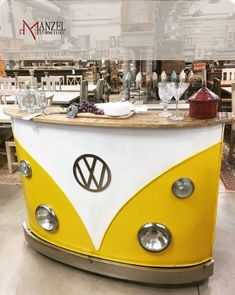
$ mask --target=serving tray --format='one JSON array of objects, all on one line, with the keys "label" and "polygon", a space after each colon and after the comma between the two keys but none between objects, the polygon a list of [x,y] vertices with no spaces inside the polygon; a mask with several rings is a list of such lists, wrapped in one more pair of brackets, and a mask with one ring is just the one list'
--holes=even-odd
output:
[{"label": "serving tray", "polygon": [[87,118],[94,118],[111,119],[127,119],[133,116],[136,113],[133,111],[132,110],[129,114],[121,116],[114,116],[102,115],[98,115],[91,113],[78,113],[76,117]]},{"label": "serving tray", "polygon": [[[91,113],[78,113],[76,117],[77,118],[92,118],[113,119],[127,119],[133,116],[136,113],[133,111],[132,110],[129,114],[121,116],[116,116],[102,115],[98,115]],[[63,114],[67,114],[67,110],[60,107],[49,107],[44,110],[44,114],[46,115]]]}]

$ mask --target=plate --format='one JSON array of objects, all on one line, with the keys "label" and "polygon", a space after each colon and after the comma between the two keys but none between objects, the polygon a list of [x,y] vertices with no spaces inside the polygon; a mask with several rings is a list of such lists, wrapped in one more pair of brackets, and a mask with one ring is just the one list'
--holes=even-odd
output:
[{"label": "plate", "polygon": [[112,115],[104,114],[107,116],[116,118],[114,117],[122,117],[127,116],[132,112],[128,112],[128,113],[121,115]]}]

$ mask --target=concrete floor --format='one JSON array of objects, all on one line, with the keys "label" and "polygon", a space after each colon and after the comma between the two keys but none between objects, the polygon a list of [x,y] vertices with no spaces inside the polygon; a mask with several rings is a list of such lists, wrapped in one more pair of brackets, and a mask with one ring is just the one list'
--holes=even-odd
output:
[{"label": "concrete floor", "polygon": [[220,193],[215,251],[215,274],[207,281],[198,285],[184,286],[175,287],[167,286],[152,287],[134,284],[95,275],[66,266],[51,260],[39,254],[26,245],[23,234],[21,224],[25,217],[25,210],[21,186],[12,186],[0,185],[0,295],[61,295],[89,295],[110,295],[130,294],[137,295],[167,294],[182,295],[231,295],[235,294],[235,253],[234,249],[235,241],[235,193]]}]

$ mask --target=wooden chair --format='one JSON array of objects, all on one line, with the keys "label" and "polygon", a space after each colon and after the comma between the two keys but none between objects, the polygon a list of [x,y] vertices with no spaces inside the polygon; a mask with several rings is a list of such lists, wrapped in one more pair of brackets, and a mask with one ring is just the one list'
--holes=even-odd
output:
[{"label": "wooden chair", "polygon": [[80,87],[80,102],[85,101],[89,100],[88,99],[88,82],[87,80],[83,80],[82,82],[81,80]]},{"label": "wooden chair", "polygon": [[7,77],[0,77],[0,89],[16,89],[17,87],[16,80],[15,78]]},{"label": "wooden chair", "polygon": [[[17,91],[16,86],[16,79],[14,78],[10,78],[6,77],[8,78],[0,78],[0,103],[6,104],[9,102],[15,104],[17,103],[16,98]],[[16,156],[15,143],[13,139],[12,141],[9,137],[9,140],[5,141],[5,146],[7,159],[8,169],[10,174],[14,172],[13,167],[17,166],[18,164]]]},{"label": "wooden chair", "polygon": [[233,117],[233,121],[231,125],[231,135],[230,140],[229,155],[229,159],[232,160],[235,144],[235,83],[232,83],[232,109]]},{"label": "wooden chair", "polygon": [[63,85],[65,85],[66,80],[65,82],[65,76],[59,76],[60,80],[60,84]]},{"label": "wooden chair", "polygon": [[[4,150],[0,153],[7,156],[7,164],[9,172],[11,175],[14,171],[13,167],[18,166],[18,164],[16,154],[16,148],[14,140],[12,131],[11,126],[12,125],[9,124],[1,126],[1,128],[4,128],[4,137],[2,140],[0,137],[0,143],[4,143],[5,141],[5,152]],[[17,91],[13,89],[9,89],[7,93],[8,95],[9,93],[9,91]],[[1,91],[5,91],[4,90],[0,90],[0,94],[1,96]],[[6,102],[7,101],[3,102],[6,103]]]},{"label": "wooden chair", "polygon": [[53,91],[53,92],[57,91],[61,91],[61,77],[59,76],[49,76],[47,77],[42,77],[41,80],[41,84],[43,91]]},{"label": "wooden chair", "polygon": [[24,88],[26,82],[30,82],[31,85],[36,86],[37,86],[37,79],[35,77],[33,78],[30,76],[18,76],[17,79],[17,87],[20,88]]},{"label": "wooden chair", "polygon": [[9,174],[12,174],[14,171],[14,167],[18,167],[18,163],[16,155],[16,146],[14,141],[6,141],[5,143],[7,159],[8,168]]},{"label": "wooden chair", "polygon": [[0,125],[1,134],[0,135],[0,142],[1,146],[0,150],[0,154],[7,157],[7,162],[9,173],[13,173],[13,167],[17,165],[17,160],[16,156],[15,143],[13,137],[11,126],[10,124],[6,124],[4,125]]},{"label": "wooden chair", "polygon": [[5,78],[0,78],[0,104],[14,103],[18,103],[16,101],[16,95],[17,91],[16,89],[17,87],[16,80],[15,78],[7,77],[3,77]]},{"label": "wooden chair", "polygon": [[220,100],[219,101],[219,105],[218,109],[220,112],[227,111],[231,111],[232,100],[231,97],[223,97],[221,86],[221,80],[217,78],[214,78],[213,83],[213,92],[218,95]]},{"label": "wooden chair", "polygon": [[16,104],[17,102],[16,98],[17,92],[17,90],[13,89],[0,89],[0,104],[8,104],[6,103]]},{"label": "wooden chair", "polygon": [[231,68],[229,69],[222,69],[222,80],[228,81],[232,81],[235,80],[235,68]]},{"label": "wooden chair", "polygon": [[67,85],[79,85],[82,80],[82,75],[67,75],[66,80],[67,78]]}]

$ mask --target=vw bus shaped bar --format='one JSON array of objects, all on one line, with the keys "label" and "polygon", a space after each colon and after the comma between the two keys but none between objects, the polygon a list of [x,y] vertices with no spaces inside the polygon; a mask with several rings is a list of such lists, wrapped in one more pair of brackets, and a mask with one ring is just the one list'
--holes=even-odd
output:
[{"label": "vw bus shaped bar", "polygon": [[29,121],[22,120],[23,114],[10,110],[6,113],[11,116],[22,178],[27,214],[24,229],[26,240],[37,251],[51,258],[84,270],[122,279],[153,284],[163,283],[170,284],[189,283],[206,279],[213,274],[213,252],[223,130],[223,126],[230,118],[219,118],[204,121],[187,118],[182,124],[156,119],[156,111],[141,115],[137,114],[127,120],[91,118],[77,118],[73,120],[67,120],[64,115],[42,116]]}]

